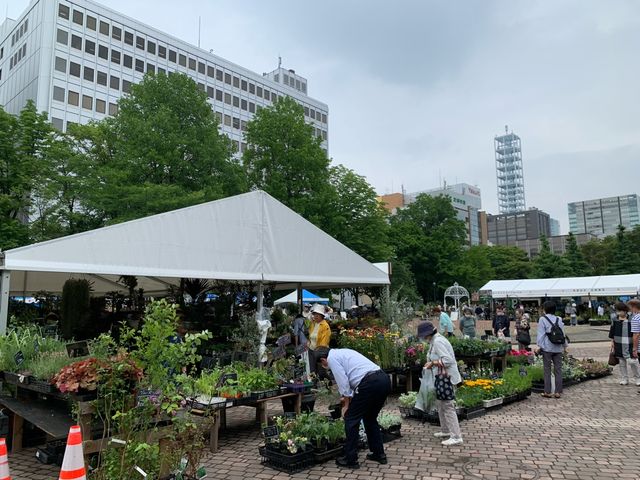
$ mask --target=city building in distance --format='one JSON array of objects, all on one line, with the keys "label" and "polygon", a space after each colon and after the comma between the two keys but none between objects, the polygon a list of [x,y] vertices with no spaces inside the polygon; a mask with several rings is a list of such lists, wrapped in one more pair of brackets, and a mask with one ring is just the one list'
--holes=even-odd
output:
[{"label": "city building in distance", "polygon": [[561,234],[560,230],[561,230],[560,224],[559,220],[552,218],[550,218],[550,235],[553,236],[560,236]]},{"label": "city building in distance", "polygon": [[[525,251],[530,258],[535,258],[541,250],[541,242],[539,238],[538,239],[516,240],[515,246]],[[567,242],[569,238],[569,235],[553,235],[548,238],[550,249],[554,254],[561,255],[565,254],[567,249]],[[592,240],[596,239],[597,237],[591,234],[575,234],[576,245],[580,246],[585,244]]]},{"label": "city building in distance", "polygon": [[520,137],[508,130],[508,126],[505,126],[505,134],[494,138],[496,169],[497,186],[499,213],[504,214],[526,211],[524,184],[523,167]]},{"label": "city building in distance", "polygon": [[569,228],[572,233],[577,234],[588,233],[602,238],[616,233],[620,224],[629,230],[640,223],[640,200],[637,194],[627,195],[568,203]]},{"label": "city building in distance", "polygon": [[543,235],[549,238],[550,234],[550,218],[548,214],[535,208],[532,208],[528,210],[514,213],[494,215],[487,214],[487,220],[488,240],[490,244],[497,245],[503,245],[518,246],[517,242],[527,240],[537,240]]},{"label": "city building in distance", "polygon": [[421,194],[425,194],[434,197],[442,195],[449,197],[452,205],[455,209],[457,214],[457,218],[465,223],[469,245],[477,245],[482,244],[481,228],[481,219],[485,217],[480,216],[481,203],[481,192],[478,187],[464,183],[449,185],[445,182],[444,187],[410,193],[394,193],[380,196],[379,200],[390,213],[394,214],[399,209],[415,201],[416,197]]},{"label": "city building in distance", "polygon": [[271,105],[281,96],[290,96],[303,107],[306,121],[313,126],[315,135],[322,139],[324,149],[328,150],[328,105],[308,96],[308,83],[306,79],[280,66],[271,73],[261,75],[142,23],[89,0],[33,0],[17,20],[7,18],[0,26],[0,104],[10,113],[16,114],[32,99],[39,111],[47,111],[55,128],[65,130],[70,123],[85,123],[116,114],[118,99],[129,92],[132,84],[140,82],[146,73],[182,73],[192,78],[207,97],[219,120],[221,132],[229,136],[240,152],[246,149],[242,135],[248,122],[260,108]]}]

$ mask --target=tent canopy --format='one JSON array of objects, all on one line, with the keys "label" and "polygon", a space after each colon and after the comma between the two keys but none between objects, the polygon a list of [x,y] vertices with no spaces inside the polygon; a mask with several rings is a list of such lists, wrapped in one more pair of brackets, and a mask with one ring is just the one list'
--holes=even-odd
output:
[{"label": "tent canopy", "polygon": [[[320,297],[304,289],[302,291],[302,299],[303,303],[322,303],[324,304],[329,303],[329,299]],[[275,301],[274,300],[274,305],[278,305],[288,303],[297,303],[297,290],[295,290],[283,297]]]},{"label": "tent canopy", "polygon": [[595,297],[602,296],[615,296],[638,295],[640,288],[640,274],[632,274],[630,275],[617,275],[538,279],[504,280],[493,280],[484,285],[480,290],[480,294],[489,294],[494,298],[504,298],[508,297],[521,298],[562,297],[591,296]]},{"label": "tent canopy", "polygon": [[311,287],[332,288],[355,285],[384,285],[389,283],[389,276],[269,195],[260,190],[240,195],[6,251],[0,255],[0,271],[10,272],[10,295],[21,295],[43,290],[59,293],[68,278],[86,278],[93,282],[93,291],[97,294],[128,289],[119,280],[122,275],[137,276],[139,288],[150,294],[164,292],[170,287],[178,285],[181,278],[273,283],[280,289],[296,288],[300,284]]}]

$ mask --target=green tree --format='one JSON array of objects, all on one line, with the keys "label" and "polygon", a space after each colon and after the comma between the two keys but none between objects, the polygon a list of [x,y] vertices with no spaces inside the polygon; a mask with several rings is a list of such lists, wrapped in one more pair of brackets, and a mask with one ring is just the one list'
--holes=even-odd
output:
[{"label": "green tree", "polygon": [[532,260],[533,266],[532,274],[533,278],[551,278],[572,276],[572,271],[571,266],[566,258],[555,254],[551,251],[548,239],[544,235],[540,237],[541,247],[540,251],[536,257]]},{"label": "green tree", "polygon": [[591,274],[591,269],[578,246],[575,236],[570,231],[568,238],[567,237],[566,249],[564,257],[569,265],[573,276],[587,276]]},{"label": "green tree", "polygon": [[415,276],[417,289],[425,301],[433,296],[432,285],[435,281],[437,288],[437,296],[455,281],[456,265],[461,257],[466,240],[465,224],[456,218],[456,212],[447,196],[432,197],[422,194],[417,197],[415,201],[397,212],[390,220],[391,233],[390,238],[398,259],[408,265]]},{"label": "green tree", "polygon": [[26,244],[30,241],[28,224],[28,220],[32,212],[32,193],[35,187],[46,180],[50,168],[48,154],[51,141],[52,130],[45,113],[38,113],[33,102],[29,101],[17,117],[10,115],[0,107],[0,249],[7,249]]},{"label": "green tree", "polygon": [[321,139],[314,135],[312,126],[305,123],[303,107],[288,97],[280,97],[273,106],[262,108],[248,124],[245,138],[248,146],[243,156],[244,169],[251,189],[262,189],[307,219],[320,226],[326,223],[330,203],[335,199],[335,193],[330,184],[329,158],[321,146]]},{"label": "green tree", "polygon": [[614,247],[615,237],[611,236],[604,239],[594,239],[580,246],[580,250],[589,267],[589,271],[594,275],[602,275],[607,274],[612,259],[612,255]]},{"label": "green tree", "polygon": [[371,262],[387,261],[391,258],[392,252],[388,242],[388,225],[387,220],[388,214],[378,201],[376,192],[366,179],[342,165],[330,168],[330,184],[335,190],[335,196],[326,225],[322,225],[324,229],[338,240]]},{"label": "green tree", "polygon": [[456,267],[455,274],[458,283],[466,288],[471,292],[479,289],[489,281],[495,278],[495,272],[489,259],[487,250],[491,247],[479,246],[472,246],[462,252],[461,258]]},{"label": "green tree", "polygon": [[607,272],[612,275],[637,273],[640,266],[640,252],[636,249],[637,245],[633,245],[632,237],[626,230],[624,226],[620,225],[613,241],[612,257]]},{"label": "green tree", "polygon": [[481,246],[480,248],[485,250],[488,259],[494,272],[495,279],[521,279],[528,278],[530,274],[532,265],[526,253],[520,248],[513,246],[508,246],[496,245],[494,246]]},{"label": "green tree", "polygon": [[414,304],[422,300],[416,288],[416,282],[415,277],[409,266],[404,262],[395,260],[391,262],[391,277],[390,275],[391,284],[390,288],[392,292],[397,293],[398,298],[404,298],[411,303]]},{"label": "green tree", "polygon": [[75,136],[95,166],[90,172],[84,206],[106,222],[113,223],[141,217],[220,198],[245,191],[241,166],[232,156],[233,151],[231,140],[219,133],[217,118],[207,101],[207,97],[192,79],[182,74],[146,75],[141,84],[133,85],[130,94],[119,100],[117,114],[98,123],[76,129]]}]

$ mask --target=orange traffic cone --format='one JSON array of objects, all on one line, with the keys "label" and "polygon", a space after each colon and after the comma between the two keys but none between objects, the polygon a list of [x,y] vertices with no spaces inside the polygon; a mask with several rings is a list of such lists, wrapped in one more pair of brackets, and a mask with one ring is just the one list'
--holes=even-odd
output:
[{"label": "orange traffic cone", "polygon": [[0,480],[11,480],[8,462],[8,457],[7,452],[6,441],[4,438],[0,438]]},{"label": "orange traffic cone", "polygon": [[59,480],[87,480],[84,462],[84,459],[82,443],[82,436],[80,426],[71,426],[69,433],[61,470]]}]

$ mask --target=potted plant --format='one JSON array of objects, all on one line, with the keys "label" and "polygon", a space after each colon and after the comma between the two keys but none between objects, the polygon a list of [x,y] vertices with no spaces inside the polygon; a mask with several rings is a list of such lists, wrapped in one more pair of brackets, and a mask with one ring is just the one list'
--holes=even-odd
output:
[{"label": "potted plant", "polygon": [[397,439],[401,437],[401,433],[402,417],[399,415],[387,412],[380,412],[377,419],[379,425],[382,431],[383,442],[389,442]]}]

